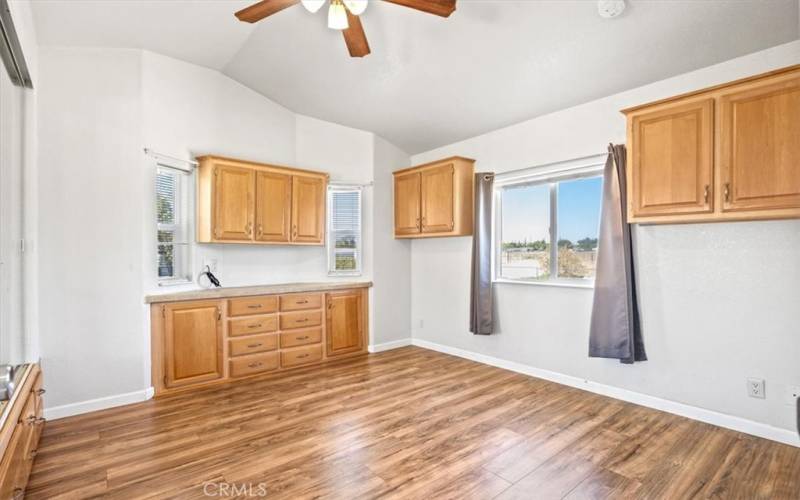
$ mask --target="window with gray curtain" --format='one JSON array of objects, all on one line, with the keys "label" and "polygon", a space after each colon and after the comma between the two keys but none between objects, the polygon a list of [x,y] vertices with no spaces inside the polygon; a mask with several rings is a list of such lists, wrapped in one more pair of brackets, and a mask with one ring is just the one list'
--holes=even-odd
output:
[{"label": "window with gray curtain", "polygon": [[592,285],[595,274],[603,179],[601,164],[578,173],[557,172],[542,176],[525,177],[515,181],[499,181],[496,188],[497,208],[495,243],[496,247],[496,279],[536,283],[569,283]]}]

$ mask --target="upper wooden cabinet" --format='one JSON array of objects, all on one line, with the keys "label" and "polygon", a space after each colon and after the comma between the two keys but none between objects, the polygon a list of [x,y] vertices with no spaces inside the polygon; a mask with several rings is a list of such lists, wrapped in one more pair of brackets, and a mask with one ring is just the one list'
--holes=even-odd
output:
[{"label": "upper wooden cabinet", "polygon": [[199,164],[197,190],[197,241],[203,243],[288,244],[307,245],[324,245],[325,211],[325,194],[328,176],[324,173],[256,163],[213,156],[198,157]]},{"label": "upper wooden cabinet", "polygon": [[628,162],[627,177],[628,221],[634,223],[675,223],[800,217],[800,67],[792,67],[658,102],[625,110],[628,121]]},{"label": "upper wooden cabinet", "polygon": [[292,202],[292,175],[259,170],[256,174],[256,202],[255,206],[256,220],[256,229],[255,240],[263,242],[281,242],[286,243],[290,241],[290,233]]},{"label": "upper wooden cabinet", "polygon": [[473,222],[474,160],[460,157],[452,157],[446,159],[394,172],[394,190],[395,238],[410,238],[452,236],[468,236],[472,234]]},{"label": "upper wooden cabinet", "polygon": [[292,241],[300,243],[322,243],[325,223],[325,179],[319,177],[299,176],[294,176],[292,182]]}]

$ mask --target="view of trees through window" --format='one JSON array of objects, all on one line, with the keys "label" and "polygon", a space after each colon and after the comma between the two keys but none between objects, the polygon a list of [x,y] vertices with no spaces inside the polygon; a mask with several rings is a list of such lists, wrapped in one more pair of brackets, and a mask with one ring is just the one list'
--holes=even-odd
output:
[{"label": "view of trees through window", "polygon": [[[537,281],[556,279],[593,279],[595,275],[602,187],[602,178],[597,176],[548,183],[503,187],[501,198],[501,228],[500,277],[507,279]],[[553,225],[557,236],[556,248],[551,248],[551,236]]]}]

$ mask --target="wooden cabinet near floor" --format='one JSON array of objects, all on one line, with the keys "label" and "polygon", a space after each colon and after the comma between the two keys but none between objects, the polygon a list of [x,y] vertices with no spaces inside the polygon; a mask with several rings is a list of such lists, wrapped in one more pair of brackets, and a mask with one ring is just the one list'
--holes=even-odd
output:
[{"label": "wooden cabinet near floor", "polygon": [[365,312],[362,303],[362,294],[357,291],[345,291],[328,293],[327,312],[327,356],[335,356],[363,349],[363,336],[362,332]]},{"label": "wooden cabinet near floor", "polygon": [[223,354],[221,320],[221,311],[218,301],[194,301],[165,305],[162,309],[162,316],[164,320],[164,358],[166,362],[164,382],[167,387],[175,387],[223,378]]},{"label": "wooden cabinet near floor", "polygon": [[[368,329],[368,283],[360,284],[333,284],[321,289],[310,288],[286,293],[242,295],[241,289],[224,289],[184,293],[194,297],[207,294],[215,297],[204,300],[181,300],[181,291],[168,300],[151,299],[152,382],[157,395],[180,391],[241,378],[261,375],[366,353]],[[228,297],[229,290],[241,296]]]},{"label": "wooden cabinet near floor", "polygon": [[473,222],[474,160],[458,157],[452,157],[446,159],[394,172],[394,190],[395,238],[411,238],[453,236],[468,236],[472,234]]},{"label": "wooden cabinet near floor", "polygon": [[19,367],[15,380],[18,385],[11,397],[2,408],[2,419],[0,426],[0,499],[19,499],[24,497],[29,475],[35,459],[44,423],[42,396],[45,392],[42,386],[42,373],[37,363]]},{"label": "wooden cabinet near floor", "polygon": [[203,243],[229,243],[303,245],[324,245],[325,213],[325,197],[328,175],[324,173],[213,156],[198,157],[196,210],[197,214],[197,241]]},{"label": "wooden cabinet near floor", "polygon": [[673,223],[784,218],[800,217],[800,65],[685,95],[625,110],[628,122],[628,160],[627,179],[628,221],[634,223]]}]

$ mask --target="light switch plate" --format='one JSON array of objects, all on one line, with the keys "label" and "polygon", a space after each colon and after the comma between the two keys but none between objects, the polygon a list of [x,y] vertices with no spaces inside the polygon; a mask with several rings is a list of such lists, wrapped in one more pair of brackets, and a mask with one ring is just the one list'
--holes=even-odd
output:
[{"label": "light switch plate", "polygon": [[764,399],[765,397],[765,379],[748,378],[747,383],[748,390],[748,394],[750,397]]}]

